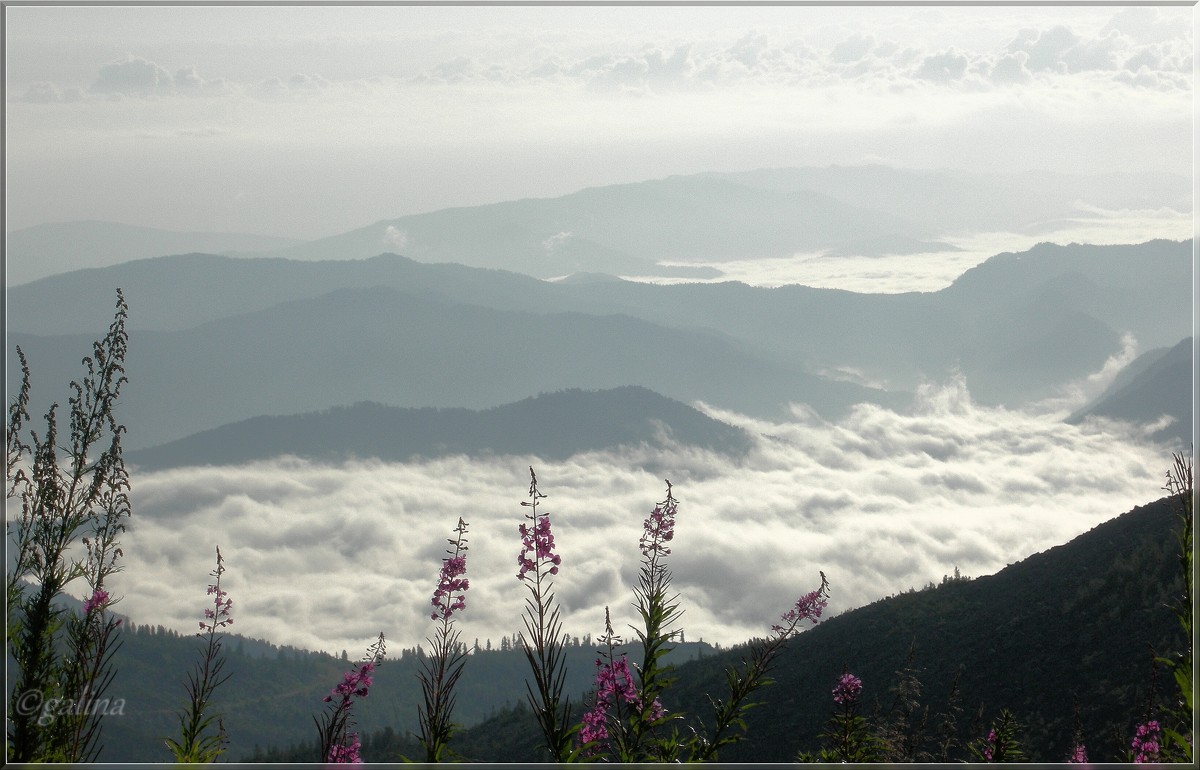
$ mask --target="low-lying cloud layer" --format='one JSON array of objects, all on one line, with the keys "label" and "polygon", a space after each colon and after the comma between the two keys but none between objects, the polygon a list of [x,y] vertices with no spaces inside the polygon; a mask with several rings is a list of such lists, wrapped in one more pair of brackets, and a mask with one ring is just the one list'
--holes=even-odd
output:
[{"label": "low-lying cloud layer", "polygon": [[287,458],[237,467],[187,468],[133,475],[135,519],[126,537],[121,609],[135,619],[188,631],[198,623],[216,545],[226,558],[225,584],[234,600],[235,631],[279,643],[326,650],[359,649],[382,629],[396,649],[421,643],[432,627],[427,613],[447,539],[459,516],[470,522],[467,611],[461,616],[464,639],[498,639],[519,630],[524,590],[515,577],[529,464],[536,468],[564,564],[555,584],[569,634],[601,633],[606,604],[622,626],[634,618],[629,606],[638,563],[641,523],[671,480],[681,505],[671,562],[683,606],[686,637],[729,644],[764,632],[797,597],[816,586],[822,569],[832,585],[831,612],[840,612],[959,570],[976,577],[1058,544],[1159,494],[1170,453],[1121,425],[1065,425],[1058,414],[1041,416],[974,405],[962,381],[925,389],[911,416],[863,405],[840,424],[825,423],[798,406],[792,421],[771,425],[724,412],[716,415],[761,434],[757,448],[740,464],[688,448],[592,453],[553,463],[529,457],[501,457],[486,461],[454,457],[410,464],[362,462],[329,467]]}]

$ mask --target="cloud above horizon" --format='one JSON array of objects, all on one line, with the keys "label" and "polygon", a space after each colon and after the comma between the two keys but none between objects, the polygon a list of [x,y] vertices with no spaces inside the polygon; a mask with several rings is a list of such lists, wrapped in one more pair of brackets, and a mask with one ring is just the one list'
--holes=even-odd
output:
[{"label": "cloud above horizon", "polygon": [[[16,227],[66,219],[106,219],[187,230],[219,229],[317,237],[418,211],[572,192],[584,187],[702,171],[859,162],[869,158],[908,167],[1112,170],[1177,169],[1190,157],[1193,42],[1187,9],[873,8],[470,8],[311,8],[279,13],[270,8],[12,9],[6,30],[10,216]],[[93,179],[121,196],[75,193],[67,180]],[[177,189],[181,205],[164,208],[162,189]]]},{"label": "cloud above horizon", "polygon": [[459,515],[470,523],[469,591],[463,638],[497,638],[517,631],[524,593],[514,574],[530,463],[535,466],[565,565],[555,583],[569,634],[599,633],[606,604],[622,627],[633,620],[629,605],[638,562],[637,544],[643,519],[665,492],[664,475],[670,478],[681,505],[671,563],[685,611],[683,626],[689,638],[730,644],[761,633],[826,571],[832,586],[831,612],[841,612],[960,570],[968,576],[986,575],[1160,496],[1161,477],[1170,455],[1133,427],[1109,423],[1063,424],[1060,413],[1042,415],[977,406],[961,379],[924,388],[911,415],[862,404],[840,423],[826,423],[798,405],[793,420],[769,424],[727,412],[712,413],[759,436],[751,455],[740,463],[686,447],[595,452],[552,463],[529,457],[444,458],[404,464],[363,461],[329,466],[286,457],[234,467],[183,468],[133,475],[134,519],[124,541],[126,561],[115,587],[125,596],[119,608],[133,619],[188,630],[196,621],[216,545],[222,547],[238,633],[325,651],[361,647],[382,629],[396,649],[421,643],[429,631],[428,606],[447,539]]},{"label": "cloud above horizon", "polygon": [[[1037,84],[1062,88],[1072,76],[1089,75],[1093,87],[1105,82],[1137,89],[1188,92],[1192,89],[1192,39],[1188,25],[1151,26],[1156,35],[1134,25],[1128,34],[1117,29],[1119,14],[1103,28],[1078,31],[1063,23],[1042,27],[1010,25],[1009,41],[973,47],[917,45],[886,37],[893,30],[854,31],[839,39],[815,39],[801,27],[752,28],[732,40],[727,27],[682,41],[677,32],[670,43],[648,37],[607,37],[605,46],[568,43],[562,30],[474,32],[475,47],[441,60],[401,62],[386,75],[328,77],[314,72],[243,71],[241,79],[207,78],[200,71],[214,66],[193,61],[162,63],[131,52],[99,65],[90,82],[64,84],[38,79],[9,96],[10,100],[48,103],[47,93],[143,97],[237,95],[267,100],[394,92],[407,87],[469,85],[516,88],[549,83],[573,86],[592,92],[659,96],[671,91],[761,86],[814,90],[852,82],[857,88],[904,91],[935,83],[943,87],[971,91]],[[509,35],[528,44],[525,55],[514,57],[498,36]]]}]

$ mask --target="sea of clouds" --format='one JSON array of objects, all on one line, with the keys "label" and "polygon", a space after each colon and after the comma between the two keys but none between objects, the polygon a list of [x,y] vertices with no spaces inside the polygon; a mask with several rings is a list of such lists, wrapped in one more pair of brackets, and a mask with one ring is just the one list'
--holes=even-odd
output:
[{"label": "sea of clouds", "polygon": [[198,626],[217,545],[225,558],[224,586],[234,601],[234,631],[282,644],[329,651],[362,649],[382,630],[394,650],[422,643],[433,627],[428,614],[441,560],[459,516],[469,522],[469,592],[460,627],[468,643],[517,632],[526,592],[515,576],[531,464],[536,470],[563,563],[554,584],[567,632],[576,635],[602,633],[605,605],[628,636],[642,522],[671,482],[680,505],[671,563],[684,612],[682,626],[688,639],[732,644],[762,633],[826,572],[831,585],[830,613],[839,613],[959,571],[970,576],[989,574],[1160,496],[1171,449],[1147,441],[1146,428],[1113,423],[1064,424],[1062,412],[1038,413],[983,407],[972,402],[966,383],[960,379],[924,387],[911,414],[863,404],[841,422],[826,422],[798,404],[791,420],[772,424],[709,408],[710,414],[751,431],[757,437],[751,453],[740,461],[690,448],[633,448],[584,454],[557,463],[526,456],[452,457],[400,464],[365,460],[329,466],[289,457],[237,466],[175,469],[133,474],[134,517],[124,542],[125,569],[114,585],[124,596],[118,608],[135,619],[187,631]]},{"label": "sea of clouds", "polygon": [[1193,236],[1193,218],[1190,210],[1181,212],[1170,208],[1107,210],[1080,203],[1078,217],[1044,222],[1036,232],[959,232],[943,234],[935,239],[949,245],[952,250],[886,255],[832,255],[821,252],[801,253],[775,258],[740,259],[708,263],[662,263],[663,265],[702,264],[716,268],[721,275],[705,280],[686,277],[624,276],[627,280],[667,284],[705,282],[739,281],[753,286],[774,287],[793,284],[866,293],[934,292],[949,286],[965,272],[997,254],[1025,252],[1041,242],[1102,244],[1125,244],[1142,243],[1155,239],[1187,240]]}]

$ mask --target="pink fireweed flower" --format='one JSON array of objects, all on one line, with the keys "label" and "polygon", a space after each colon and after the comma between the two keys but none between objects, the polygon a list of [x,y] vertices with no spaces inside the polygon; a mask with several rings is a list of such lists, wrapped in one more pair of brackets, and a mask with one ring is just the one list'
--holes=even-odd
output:
[{"label": "pink fireweed flower", "polygon": [[386,653],[385,639],[382,631],[376,642],[370,646],[364,658],[349,671],[344,673],[342,681],[333,688],[323,701],[334,705],[318,723],[322,752],[325,761],[339,763],[361,763],[360,746],[357,734],[349,732],[349,727],[353,726],[352,707],[354,698],[366,698],[373,683],[373,672],[381,664]]},{"label": "pink fireweed flower", "polygon": [[674,535],[675,518],[678,505],[671,493],[671,485],[668,479],[667,484],[668,490],[667,499],[655,507],[648,518],[643,521],[643,534],[640,540],[639,546],[644,556],[648,559],[654,559],[658,554],[667,555],[671,553],[671,549],[665,544],[672,540]]},{"label": "pink fireweed flower", "polygon": [[992,762],[994,758],[997,741],[997,734],[995,730],[991,729],[985,740],[985,744],[982,751],[983,755],[988,762]]},{"label": "pink fireweed flower", "polygon": [[360,752],[361,750],[361,745],[358,733],[353,733],[348,736],[349,743],[345,745],[339,744],[335,744],[331,746],[326,761],[330,763],[363,763]]},{"label": "pink fireweed flower", "polygon": [[109,596],[108,592],[102,589],[96,589],[91,597],[83,602],[83,609],[85,614],[90,615],[93,611],[104,608],[107,604],[109,600]]},{"label": "pink fireweed flower", "polygon": [[353,696],[364,698],[368,696],[370,687],[373,683],[372,673],[374,669],[374,662],[368,661],[363,663],[354,670],[345,673],[342,681],[324,698],[324,702],[331,702],[336,698],[341,698],[338,709],[350,709]]},{"label": "pink fireweed flower", "polygon": [[1068,763],[1088,764],[1088,758],[1086,748],[1083,744],[1080,744],[1075,746],[1067,760]]},{"label": "pink fireweed flower", "polygon": [[465,609],[465,593],[469,587],[469,580],[462,576],[466,574],[466,540],[464,536],[467,530],[467,523],[460,517],[456,528],[457,538],[447,540],[454,547],[453,551],[447,551],[450,557],[443,559],[439,582],[431,601],[434,610],[429,617],[434,620],[448,621],[454,612]]},{"label": "pink fireweed flower", "polygon": [[859,678],[848,672],[842,674],[832,691],[834,702],[841,705],[857,701],[862,689],[862,682]]},{"label": "pink fireweed flower", "polygon": [[[607,726],[609,711],[620,701],[627,703],[634,712],[642,712],[643,705],[630,671],[626,656],[622,656],[606,665],[599,657],[596,661],[595,699],[593,707],[584,714],[579,734],[579,744],[597,743],[592,750],[593,754],[602,750],[609,736]],[[661,719],[667,711],[656,698],[649,706],[647,715],[652,722]]]},{"label": "pink fireweed flower", "polygon": [[793,608],[781,616],[781,623],[772,626],[772,630],[780,639],[792,635],[802,621],[809,620],[816,626],[828,600],[828,582],[822,570],[821,574],[821,585],[818,589],[799,598]]},{"label": "pink fireweed flower", "polygon": [[517,559],[519,567],[518,579],[524,579],[526,574],[531,571],[536,572],[539,564],[549,564],[549,574],[554,575],[558,574],[561,557],[553,552],[555,543],[548,514],[537,514],[537,521],[532,527],[524,523],[519,525],[519,533],[522,538],[522,550]]},{"label": "pink fireweed flower", "polygon": [[232,624],[233,620],[230,614],[233,600],[226,598],[229,593],[221,589],[221,576],[224,572],[223,560],[218,547],[217,552],[217,566],[210,574],[216,581],[208,586],[207,594],[214,597],[212,607],[204,609],[204,616],[209,622],[200,621],[199,626],[204,631],[214,632],[218,628],[224,627]]},{"label": "pink fireweed flower", "polygon": [[1134,763],[1156,763],[1160,761],[1160,726],[1158,720],[1151,720],[1144,724],[1138,725],[1131,747],[1133,752]]}]

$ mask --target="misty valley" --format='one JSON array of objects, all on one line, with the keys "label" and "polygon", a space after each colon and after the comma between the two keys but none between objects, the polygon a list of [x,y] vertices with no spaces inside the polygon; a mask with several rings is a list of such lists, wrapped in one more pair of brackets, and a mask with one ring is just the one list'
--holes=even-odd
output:
[{"label": "misty valley", "polygon": [[1138,194],[1113,184],[1087,219],[1077,205],[1099,182],[1084,175],[974,175],[872,165],[697,174],[401,217],[312,241],[76,221],[9,232],[6,299],[9,759],[30,760],[308,762],[325,761],[672,762],[1176,761],[1191,757],[1191,461],[1194,430],[1193,245],[1172,219],[1159,236],[1120,240],[1139,210],[1190,210],[1190,180],[1165,174],[1138,176]]}]

